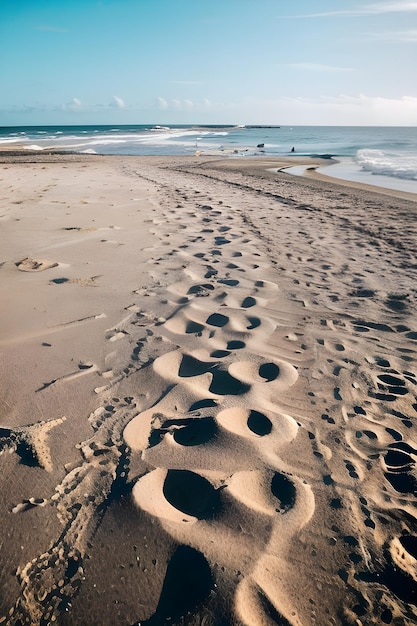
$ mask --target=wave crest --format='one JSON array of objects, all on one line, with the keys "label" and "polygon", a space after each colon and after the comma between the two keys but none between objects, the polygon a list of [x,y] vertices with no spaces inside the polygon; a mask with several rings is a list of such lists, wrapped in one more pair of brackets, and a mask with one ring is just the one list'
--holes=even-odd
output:
[{"label": "wave crest", "polygon": [[410,180],[417,180],[417,156],[395,151],[386,151],[374,149],[362,149],[357,151],[356,160],[363,170],[377,175],[381,175]]}]

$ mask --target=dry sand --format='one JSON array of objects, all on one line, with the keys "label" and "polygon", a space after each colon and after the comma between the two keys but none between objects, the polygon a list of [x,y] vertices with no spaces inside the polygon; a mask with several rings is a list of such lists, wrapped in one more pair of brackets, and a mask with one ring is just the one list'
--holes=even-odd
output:
[{"label": "dry sand", "polygon": [[269,170],[287,165],[277,161],[204,158],[100,157],[32,155],[20,158],[11,154],[0,158],[0,291],[0,450],[1,481],[0,534],[0,624],[115,626],[182,624],[305,626],[379,624],[409,625],[417,623],[416,426],[417,269],[416,252],[417,200]]}]

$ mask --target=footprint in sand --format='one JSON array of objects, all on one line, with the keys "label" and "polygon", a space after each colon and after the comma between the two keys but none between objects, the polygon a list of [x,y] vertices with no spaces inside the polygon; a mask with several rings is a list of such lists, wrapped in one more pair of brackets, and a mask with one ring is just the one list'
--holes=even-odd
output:
[{"label": "footprint in sand", "polygon": [[[81,462],[67,473],[52,499],[65,529],[56,544],[21,570],[29,582],[29,592],[37,589],[38,580],[55,580],[47,601],[51,617],[59,617],[62,579],[64,596],[70,600],[81,583],[86,546],[94,526],[96,511],[103,509],[118,488],[131,489],[136,506],[171,535],[177,546],[168,566],[155,615],[140,623],[151,625],[188,620],[187,614],[212,594],[222,595],[217,587],[226,583],[229,607],[243,623],[300,623],[292,614],[285,589],[277,589],[276,581],[282,579],[282,562],[290,557],[290,543],[314,512],[314,497],[308,483],[295,476],[286,463],[286,446],[295,439],[300,427],[295,419],[281,411],[280,398],[298,380],[298,369],[275,353],[267,341],[277,326],[262,310],[279,292],[277,284],[256,279],[249,269],[256,253],[242,240],[244,254],[234,249],[239,244],[229,227],[221,227],[222,236],[215,236],[205,255],[212,255],[211,266],[206,259],[181,282],[167,288],[166,298],[175,306],[171,315],[157,320],[128,307],[138,326],[150,326],[167,349],[148,350],[149,336],[116,326],[106,331],[106,339],[112,346],[119,341],[132,339],[132,362],[145,361],[143,398],[156,380],[159,394],[137,403],[128,395],[122,403],[115,397],[88,419],[94,432],[90,439],[79,444]],[[187,241],[193,253],[201,245],[200,236]],[[19,605],[13,619],[23,621],[28,613]],[[230,258],[243,258],[249,265],[227,264]],[[89,501],[84,495],[93,483],[96,488]],[[203,211],[212,217],[219,213],[205,206]],[[181,248],[181,260],[189,254]]]},{"label": "footprint in sand", "polygon": [[[278,470],[276,452],[295,438],[299,427],[294,418],[272,410],[271,397],[295,384],[298,377],[297,370],[289,363],[280,359],[271,360],[245,352],[245,360],[234,360],[234,352],[245,348],[245,342],[227,337],[240,332],[230,324],[239,327],[240,317],[194,309],[189,304],[164,324],[174,331],[187,334],[190,322],[199,326],[194,329],[201,333],[211,326],[228,350],[216,350],[202,359],[178,349],[157,358],[150,368],[170,385],[170,390],[152,407],[133,418],[124,429],[124,439],[132,451],[140,452],[143,460],[155,468],[136,480],[132,493],[134,501],[138,508],[153,516],[187,549],[197,549],[208,524],[212,537],[226,533],[233,544],[237,511],[244,507],[247,532],[256,532],[257,525],[267,525],[265,541],[275,546],[278,537],[288,536],[304,525],[314,511],[314,500],[310,488],[297,478]],[[268,611],[264,608],[269,589],[256,573],[266,559],[266,566],[279,571],[280,561],[258,546],[251,555],[249,545],[247,558],[252,564],[245,573],[246,584],[253,585],[264,598],[263,608],[256,613],[258,618],[266,612],[284,619],[275,606],[280,604],[272,593]],[[218,542],[214,541],[204,553],[210,563],[230,558],[219,554]],[[247,318],[241,311],[243,328],[247,331],[260,325],[260,318]],[[158,609],[148,623],[153,623],[164,614],[162,593]],[[168,571],[164,586],[167,595],[174,592]],[[195,401],[184,406],[184,385]],[[249,398],[257,404],[262,410],[247,408]],[[236,587],[236,599],[245,594],[239,583]],[[213,338],[207,333],[198,341],[209,342]],[[190,308],[198,320],[189,320]],[[253,300],[246,299],[245,305],[254,306]],[[227,453],[231,448],[236,451],[232,456]]]},{"label": "footprint in sand", "polygon": [[413,495],[417,495],[417,480],[415,476],[415,462],[417,451],[410,445],[403,441],[399,441],[390,445],[388,450],[383,459],[383,464],[385,467],[385,477],[397,493]]},{"label": "footprint in sand", "polygon": [[[44,469],[49,472],[53,470],[53,465],[48,442],[48,435],[50,430],[62,424],[66,420],[66,417],[52,419],[14,428],[0,427],[0,455],[7,451],[16,453],[20,459],[20,463],[29,467],[36,467]],[[20,510],[12,512],[19,512]]]},{"label": "footprint in sand", "polygon": [[409,534],[404,534],[403,536],[394,538],[391,543],[389,549],[390,555],[394,563],[406,576],[406,578],[410,577],[414,582],[417,582],[417,536]]},{"label": "footprint in sand", "polygon": [[[209,566],[203,554],[195,549],[185,545],[179,545],[175,551],[168,566],[158,605],[155,614],[149,619],[141,622],[142,626],[156,626],[169,623],[173,620],[178,623],[182,620],[184,615],[191,614],[209,595],[215,587],[213,577]],[[199,572],[197,577],[194,573]]]},{"label": "footprint in sand", "polygon": [[59,263],[46,260],[37,260],[27,257],[15,263],[16,267],[21,271],[28,272],[38,272],[46,270],[51,268],[58,267]]}]

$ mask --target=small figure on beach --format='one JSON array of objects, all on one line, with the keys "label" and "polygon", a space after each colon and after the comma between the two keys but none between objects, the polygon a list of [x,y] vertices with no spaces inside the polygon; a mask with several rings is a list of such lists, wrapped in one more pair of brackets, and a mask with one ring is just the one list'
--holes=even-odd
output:
[{"label": "small figure on beach", "polygon": [[292,153],[295,152],[295,147],[292,147],[291,151]]}]

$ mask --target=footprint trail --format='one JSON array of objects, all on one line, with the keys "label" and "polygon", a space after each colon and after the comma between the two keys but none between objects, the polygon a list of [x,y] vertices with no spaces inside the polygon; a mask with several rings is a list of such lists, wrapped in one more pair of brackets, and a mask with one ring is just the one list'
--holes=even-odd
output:
[{"label": "footprint trail", "polygon": [[[36,506],[53,507],[62,529],[48,548],[18,568],[19,597],[0,621],[11,625],[52,623],[83,624],[85,603],[97,592],[103,598],[117,596],[117,617],[111,600],[102,603],[102,623],[150,624],[169,623],[322,625],[326,624],[410,624],[417,619],[416,476],[417,442],[414,431],[417,377],[413,370],[417,335],[406,313],[402,325],[397,320],[398,308],[408,307],[408,299],[383,296],[383,314],[376,322],[368,301],[378,292],[365,286],[362,273],[345,308],[338,308],[346,287],[341,273],[338,291],[326,289],[330,270],[319,240],[311,234],[311,255],[324,255],[319,264],[304,254],[310,215],[304,210],[294,242],[288,240],[295,230],[282,227],[282,239],[271,252],[267,220],[292,214],[280,198],[246,185],[251,202],[255,200],[267,227],[250,219],[239,203],[238,178],[233,186],[213,173],[208,193],[206,180],[191,171],[145,165],[139,170],[125,163],[122,171],[130,182],[138,177],[160,187],[160,212],[147,223],[159,242],[150,248],[149,283],[134,290],[119,323],[105,332],[106,369],[94,371],[102,383],[95,388],[98,408],[87,418],[92,435],[78,443],[79,460],[67,467],[52,493],[35,494],[16,503],[13,514],[26,515]],[[17,455],[28,454],[40,460],[37,425],[0,431],[0,445]],[[128,530],[120,556],[106,551],[119,524]],[[45,451],[37,470],[53,472],[52,456]],[[200,583],[183,573],[188,567],[201,573]],[[135,601],[127,600],[128,585],[135,587]],[[47,447],[49,422],[45,422],[42,443]]]}]

